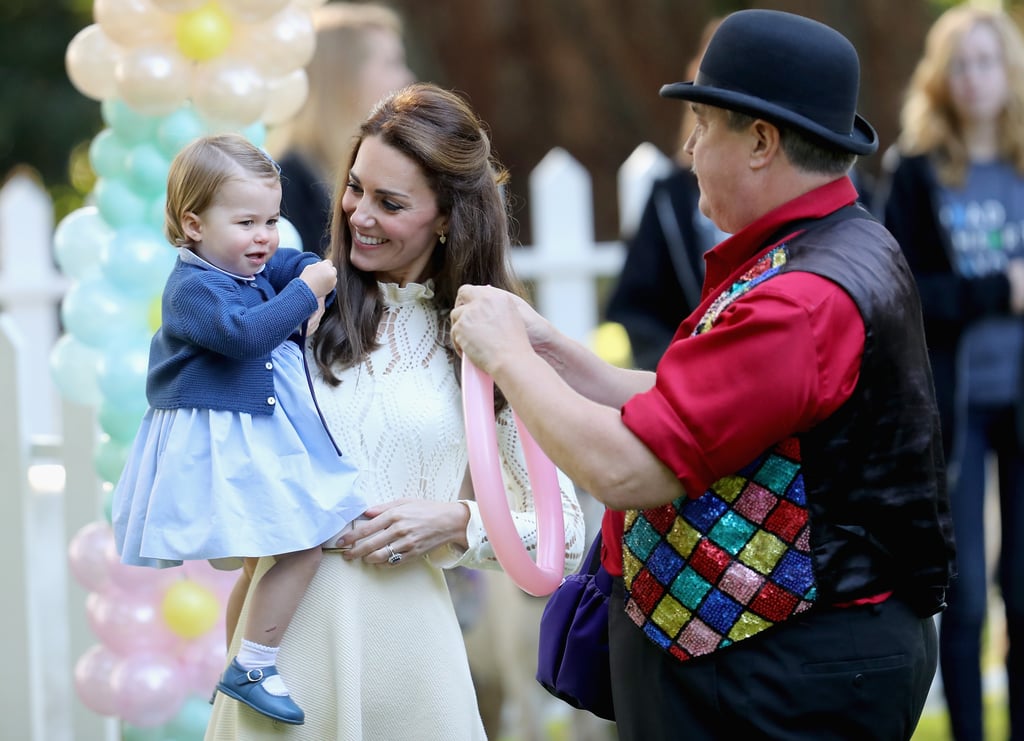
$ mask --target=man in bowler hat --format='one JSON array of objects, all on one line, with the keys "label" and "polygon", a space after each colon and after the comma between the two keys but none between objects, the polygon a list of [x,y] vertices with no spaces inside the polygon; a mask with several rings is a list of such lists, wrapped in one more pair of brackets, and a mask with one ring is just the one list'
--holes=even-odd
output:
[{"label": "man in bowler hat", "polygon": [[663,86],[660,94],[692,104],[697,124],[687,144],[700,188],[700,210],[731,237],[708,252],[701,303],[682,324],[654,373],[614,368],[557,330],[518,298],[486,286],[463,286],[452,317],[455,346],[492,377],[552,461],[605,505],[603,563],[616,577],[610,606],[610,645],[615,717],[623,741],[671,739],[910,739],[937,667],[934,615],[941,611],[954,560],[939,425],[916,288],[896,241],[860,207],[848,174],[857,156],[876,151],[877,133],[856,111],[860,72],[857,54],[847,39],[826,25],[789,13],[748,9],[727,16],[709,43],[695,80]]}]

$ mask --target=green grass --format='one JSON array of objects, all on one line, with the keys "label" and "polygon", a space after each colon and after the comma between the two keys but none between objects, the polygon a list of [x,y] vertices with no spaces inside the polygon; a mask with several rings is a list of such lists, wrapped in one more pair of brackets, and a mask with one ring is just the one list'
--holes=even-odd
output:
[{"label": "green grass", "polygon": [[[1005,699],[1001,696],[988,696],[985,701],[985,736],[987,741],[996,741],[1009,738],[1007,711]],[[949,725],[948,715],[944,709],[927,712],[923,715],[911,741],[948,741],[952,738]]]}]

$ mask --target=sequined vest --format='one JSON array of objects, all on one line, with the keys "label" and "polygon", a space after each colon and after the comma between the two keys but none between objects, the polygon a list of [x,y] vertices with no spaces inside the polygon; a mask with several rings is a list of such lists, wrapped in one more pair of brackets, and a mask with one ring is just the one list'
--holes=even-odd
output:
[{"label": "sequined vest", "polygon": [[727,306],[768,279],[792,270],[817,273],[842,286],[853,298],[865,322],[865,347],[858,383],[850,398],[828,419],[806,433],[780,441],[735,474],[720,479],[698,498],[681,497],[657,509],[626,512],[623,546],[627,613],[652,641],[680,661],[702,656],[762,633],[818,605],[832,605],[892,591],[926,616],[941,609],[952,568],[953,550],[938,423],[916,289],[896,242],[878,223],[858,211],[845,210],[771,249],[748,271],[713,301],[693,332],[714,331],[715,321]]}]

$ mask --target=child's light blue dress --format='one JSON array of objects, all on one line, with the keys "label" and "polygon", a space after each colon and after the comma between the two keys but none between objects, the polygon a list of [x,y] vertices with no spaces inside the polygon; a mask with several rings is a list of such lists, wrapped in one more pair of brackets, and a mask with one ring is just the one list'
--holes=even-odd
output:
[{"label": "child's light blue dress", "polygon": [[113,523],[115,542],[124,564],[159,567],[180,565],[181,561],[274,555],[312,548],[332,538],[366,509],[365,500],[353,494],[357,470],[340,456],[325,428],[310,393],[301,348],[289,340],[272,351],[277,404],[273,415],[261,415],[201,409],[149,409],[144,417],[114,495]]}]

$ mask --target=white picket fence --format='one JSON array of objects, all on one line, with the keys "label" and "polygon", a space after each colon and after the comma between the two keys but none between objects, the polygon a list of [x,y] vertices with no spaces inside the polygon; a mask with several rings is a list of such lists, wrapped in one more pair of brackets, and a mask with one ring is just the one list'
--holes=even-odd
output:
[{"label": "white picket fence", "polygon": [[[0,563],[0,593],[8,604],[0,613],[0,635],[5,636],[5,680],[0,698],[3,738],[25,741],[92,741],[116,736],[116,725],[86,709],[74,696],[72,673],[75,660],[97,641],[88,628],[84,607],[86,591],[71,579],[66,568],[68,542],[80,528],[101,516],[102,491],[91,460],[97,433],[94,409],[63,401],[50,379],[49,354],[60,333],[58,307],[69,282],[53,264],[53,205],[35,180],[25,173],[13,173],[0,191],[0,409]],[[600,316],[597,281],[617,275],[625,255],[621,241],[597,243],[594,238],[592,190],[589,173],[563,149],[550,151],[531,174],[529,197],[534,245],[515,250],[514,264],[518,274],[535,286],[538,309],[566,334],[586,343]],[[667,172],[670,161],[651,144],[641,144],[618,170],[620,225],[624,234],[634,229],[653,179]]]}]

